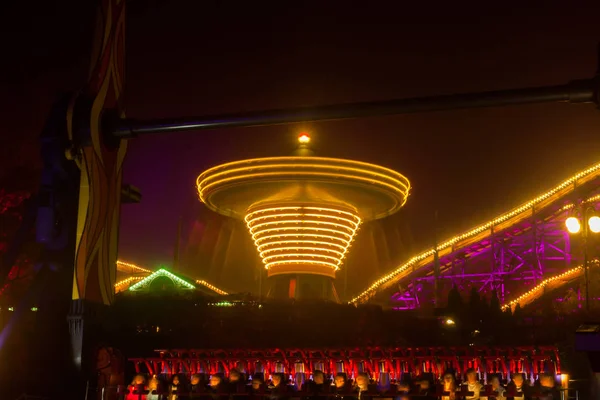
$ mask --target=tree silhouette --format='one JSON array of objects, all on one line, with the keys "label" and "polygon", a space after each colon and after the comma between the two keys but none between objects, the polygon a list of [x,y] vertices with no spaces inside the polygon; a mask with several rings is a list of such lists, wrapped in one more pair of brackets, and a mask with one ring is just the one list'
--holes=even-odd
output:
[{"label": "tree silhouette", "polygon": [[481,298],[477,289],[477,288],[473,287],[470,292],[469,301],[469,307],[470,307],[472,311],[478,310],[480,308],[481,302]]},{"label": "tree silhouette", "polygon": [[520,321],[523,316],[523,312],[519,302],[517,303],[514,310],[513,315],[514,320],[518,322],[520,322]]},{"label": "tree silhouette", "polygon": [[463,304],[462,299],[458,290],[454,284],[452,288],[449,292],[448,297],[447,306],[449,313],[456,316],[462,308]]},{"label": "tree silhouette", "polygon": [[490,310],[490,314],[495,317],[497,317],[501,314],[501,310],[500,301],[497,295],[497,291],[495,290],[494,290],[491,297],[489,306]]}]

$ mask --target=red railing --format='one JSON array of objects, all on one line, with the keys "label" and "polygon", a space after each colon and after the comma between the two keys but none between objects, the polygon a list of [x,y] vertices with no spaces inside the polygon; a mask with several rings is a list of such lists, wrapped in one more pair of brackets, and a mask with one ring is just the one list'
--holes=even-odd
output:
[{"label": "red railing", "polygon": [[471,346],[465,347],[360,348],[315,350],[309,349],[277,349],[255,350],[246,349],[224,350],[181,349],[157,350],[157,356],[148,358],[129,358],[135,365],[136,373],[146,373],[150,375],[164,374],[168,375],[201,373],[212,374],[219,372],[227,374],[233,367],[249,375],[261,372],[268,376],[277,371],[291,375],[298,373],[311,374],[317,369],[329,374],[344,372],[353,378],[359,372],[366,372],[374,379],[378,379],[380,373],[387,373],[391,379],[400,379],[403,374],[417,376],[427,372],[439,378],[447,369],[452,369],[459,375],[463,375],[466,369],[473,368],[478,371],[482,379],[488,374],[499,373],[505,376],[519,372],[536,375],[542,372],[557,374],[561,373],[558,349],[552,346],[502,347],[488,347]]}]

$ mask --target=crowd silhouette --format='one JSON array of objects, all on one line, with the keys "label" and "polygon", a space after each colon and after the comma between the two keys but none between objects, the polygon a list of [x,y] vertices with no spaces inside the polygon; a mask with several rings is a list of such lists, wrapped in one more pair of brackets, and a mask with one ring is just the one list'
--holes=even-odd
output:
[{"label": "crowd silhouette", "polygon": [[[181,400],[192,399],[215,400],[288,400],[292,399],[311,400],[358,400],[381,399],[407,400],[411,399],[474,400],[503,400],[510,399],[533,400],[561,400],[561,391],[554,376],[550,374],[539,374],[538,379],[531,383],[523,373],[515,374],[509,379],[494,375],[482,379],[475,369],[468,369],[462,377],[450,370],[443,374],[441,380],[435,380],[430,373],[415,377],[407,376],[398,381],[389,381],[384,374],[376,381],[366,373],[360,372],[352,377],[339,373],[328,377],[321,371],[314,371],[307,381],[306,376],[300,373],[293,377],[280,373],[274,373],[267,377],[260,372],[249,377],[235,369],[230,371],[229,376],[219,373],[208,375],[198,373],[187,376],[182,374],[154,376],[147,377],[141,374],[135,375],[130,385],[120,393],[121,397],[127,400]],[[118,399],[119,393],[115,390],[114,396]]]}]

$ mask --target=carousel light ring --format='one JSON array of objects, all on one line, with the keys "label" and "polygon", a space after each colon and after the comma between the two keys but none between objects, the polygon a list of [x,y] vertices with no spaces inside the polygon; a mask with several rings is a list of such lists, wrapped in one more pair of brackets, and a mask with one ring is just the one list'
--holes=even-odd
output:
[{"label": "carousel light ring", "polygon": [[325,207],[303,206],[291,206],[269,207],[254,209],[246,215],[245,221],[266,269],[306,264],[317,265],[325,268],[327,275],[338,270],[342,263],[361,223],[361,218],[354,213],[337,208]]},{"label": "carousel light ring", "polygon": [[[343,193],[344,198],[350,197],[350,204],[369,208],[369,219],[377,219],[395,213],[406,203],[410,190],[410,182],[402,174],[387,168],[372,164],[352,160],[318,157],[309,157],[291,156],[254,159],[232,162],[208,169],[199,176],[196,183],[200,200],[213,210],[222,214],[243,218],[246,210],[252,207],[254,201],[258,201],[280,192],[281,187],[301,183],[309,184],[309,190],[326,192]],[[223,200],[226,195],[237,189],[246,189],[248,201],[228,202]],[[369,197],[365,196],[364,192],[369,193]]]}]

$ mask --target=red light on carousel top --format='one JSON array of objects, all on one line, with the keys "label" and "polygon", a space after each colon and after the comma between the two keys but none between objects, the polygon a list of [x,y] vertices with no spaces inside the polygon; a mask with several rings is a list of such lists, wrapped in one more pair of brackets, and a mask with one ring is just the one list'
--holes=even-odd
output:
[{"label": "red light on carousel top", "polygon": [[307,144],[309,143],[311,139],[309,135],[305,133],[302,133],[298,138],[298,142],[301,144]]}]

